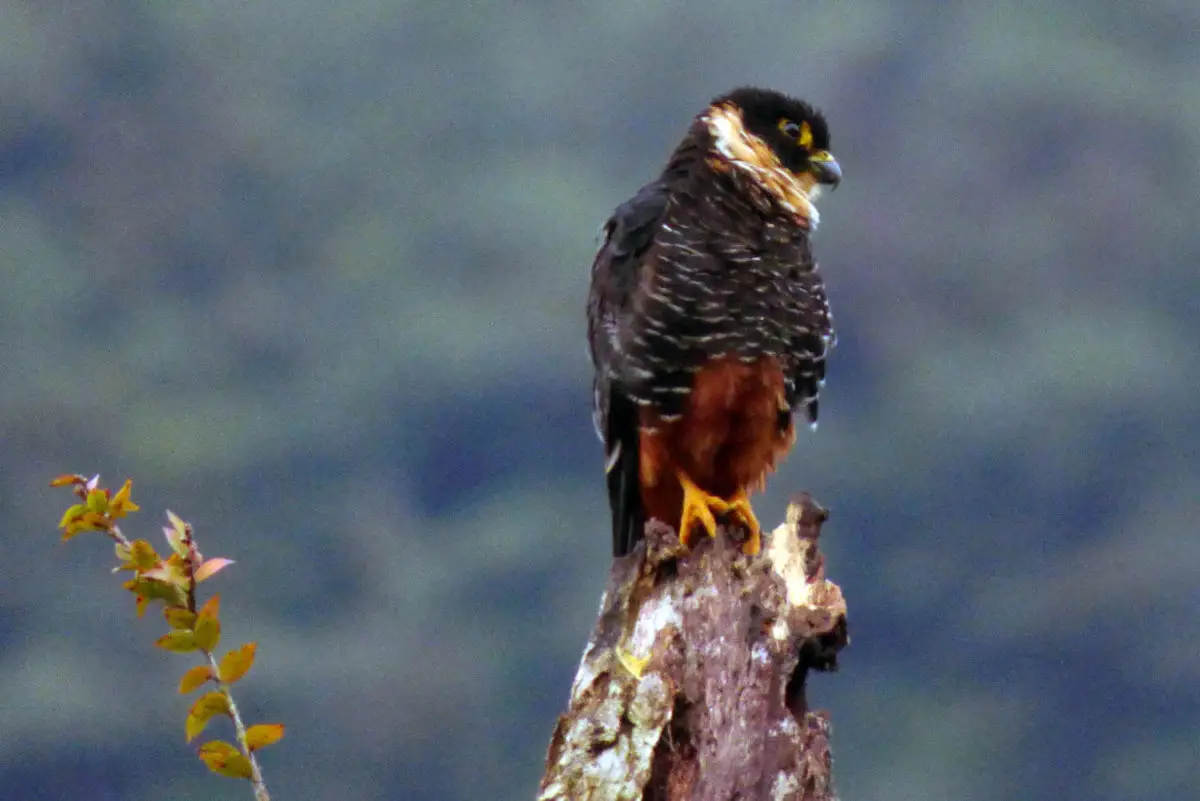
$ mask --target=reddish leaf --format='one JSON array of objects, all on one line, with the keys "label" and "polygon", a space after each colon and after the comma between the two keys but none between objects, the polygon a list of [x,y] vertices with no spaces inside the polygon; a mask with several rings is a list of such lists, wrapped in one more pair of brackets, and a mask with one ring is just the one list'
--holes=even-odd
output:
[{"label": "reddish leaf", "polygon": [[284,724],[258,724],[248,728],[246,734],[246,743],[249,750],[254,751],[276,743],[284,737],[285,729]]},{"label": "reddish leaf", "polygon": [[202,564],[194,573],[194,578],[197,583],[201,582],[211,577],[226,567],[235,563],[233,560],[218,557],[209,559]]},{"label": "reddish leaf", "polygon": [[83,483],[87,480],[83,476],[75,474],[63,474],[52,480],[50,484],[51,487],[60,487],[79,483]]},{"label": "reddish leaf", "polygon": [[219,677],[221,681],[231,684],[240,680],[249,670],[253,664],[256,652],[256,643],[251,642],[229,652],[219,662]]}]

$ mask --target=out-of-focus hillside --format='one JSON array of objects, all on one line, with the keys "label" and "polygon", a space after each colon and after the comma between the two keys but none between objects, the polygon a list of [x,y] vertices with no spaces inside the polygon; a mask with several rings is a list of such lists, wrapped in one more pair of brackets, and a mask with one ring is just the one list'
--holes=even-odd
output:
[{"label": "out-of-focus hillside", "polygon": [[172,694],[180,660],[150,650],[156,624],[134,622],[98,541],[59,546],[52,526],[69,498],[44,486],[58,472],[99,470],[112,484],[132,475],[143,512],[128,528],[149,535],[167,505],[195,523],[207,551],[239,559],[219,580],[228,638],[260,641],[259,662],[242,695],[252,717],[287,721],[289,737],[264,758],[276,798],[529,799],[608,570],[607,522],[583,341],[583,303],[596,228],[612,207],[650,179],[706,100],[740,83],[765,84],[806,97],[826,111],[846,181],[823,202],[818,246],[839,330],[819,432],[805,437],[758,507],[763,522],[779,518],[788,492],[806,486],[835,513],[827,529],[830,570],[850,596],[852,640],[840,674],[817,681],[813,696],[835,716],[836,779],[845,798],[1146,799],[1194,797],[1198,732],[1200,421],[1195,398],[1200,318],[1200,6],[1169,0],[1002,9],[984,4],[671,4],[618,1],[590,6],[348,2],[0,2],[0,685],[0,798],[245,798],[245,788],[209,778],[183,744],[184,701]]}]

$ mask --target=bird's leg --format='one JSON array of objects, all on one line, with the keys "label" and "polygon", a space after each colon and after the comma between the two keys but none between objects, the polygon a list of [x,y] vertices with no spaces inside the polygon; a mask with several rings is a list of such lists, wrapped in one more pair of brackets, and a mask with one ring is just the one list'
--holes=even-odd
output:
[{"label": "bird's leg", "polygon": [[682,471],[678,471],[677,475],[684,493],[683,504],[679,532],[680,542],[685,548],[689,547],[690,536],[693,525],[698,523],[711,538],[717,535],[717,524],[713,511],[722,514],[730,510],[730,506],[726,501],[703,490]]},{"label": "bird's leg", "polygon": [[753,512],[746,489],[742,488],[726,505],[727,511],[736,516],[747,530],[750,535],[742,547],[745,554],[753,556],[758,554],[761,548],[761,527]]},{"label": "bird's leg", "polygon": [[688,548],[693,524],[699,523],[711,538],[717,534],[717,522],[714,514],[732,514],[747,530],[750,535],[742,547],[745,554],[753,556],[758,554],[761,548],[761,527],[752,509],[746,488],[741,488],[733,498],[728,501],[704,491],[683,472],[679,470],[678,478],[684,491],[683,506],[679,531],[680,541],[684,548]]}]

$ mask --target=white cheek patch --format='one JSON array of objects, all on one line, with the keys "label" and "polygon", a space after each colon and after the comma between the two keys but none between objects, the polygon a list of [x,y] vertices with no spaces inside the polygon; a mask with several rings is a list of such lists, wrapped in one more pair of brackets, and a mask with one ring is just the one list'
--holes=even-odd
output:
[{"label": "white cheek patch", "polygon": [[734,156],[729,142],[737,135],[733,124],[725,114],[715,113],[706,118],[710,132],[714,137],[715,144],[719,152],[728,159],[734,160]]},{"label": "white cheek patch", "polygon": [[747,136],[740,117],[737,112],[721,107],[708,116],[707,121],[717,150],[732,163],[744,167],[752,166],[755,159],[754,150],[747,141]]},{"label": "white cheek patch", "polygon": [[710,110],[703,118],[713,138],[716,151],[734,167],[752,175],[757,183],[765,187],[776,202],[789,212],[806,218],[810,228],[815,229],[819,221],[819,216],[812,202],[817,194],[817,188],[814,184],[807,191],[791,172],[782,166],[772,154],[768,156],[772,164],[763,164],[763,153],[771,154],[769,147],[755,136],[753,144],[750,140],[752,136],[743,127],[741,116],[736,110],[722,106]]}]

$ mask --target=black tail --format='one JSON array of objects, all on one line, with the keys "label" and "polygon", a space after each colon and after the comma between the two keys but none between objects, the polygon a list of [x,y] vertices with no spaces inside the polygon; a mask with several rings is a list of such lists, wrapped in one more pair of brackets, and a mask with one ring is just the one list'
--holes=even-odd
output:
[{"label": "black tail", "polygon": [[629,553],[643,536],[644,524],[644,510],[640,491],[638,414],[636,405],[622,393],[614,388],[609,398],[605,440],[607,449],[606,476],[613,526],[613,557],[622,557]]}]

